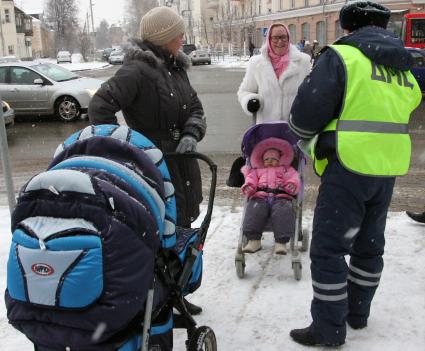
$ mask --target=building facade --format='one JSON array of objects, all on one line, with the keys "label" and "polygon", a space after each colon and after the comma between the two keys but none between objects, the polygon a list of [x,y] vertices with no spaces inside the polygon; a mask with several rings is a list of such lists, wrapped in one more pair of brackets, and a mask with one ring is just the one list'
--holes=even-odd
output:
[{"label": "building facade", "polygon": [[[195,40],[204,46],[209,45],[213,47],[228,47],[229,44],[236,49],[246,48],[250,40],[254,43],[256,47],[260,47],[264,41],[266,30],[272,23],[280,22],[286,24],[290,31],[292,44],[298,43],[302,38],[310,41],[317,40],[321,46],[331,43],[344,33],[339,24],[339,11],[343,5],[347,3],[347,0],[191,0],[199,4],[200,14],[199,18],[203,20],[201,26],[204,30],[196,32]],[[396,31],[401,24],[402,15],[406,13],[425,12],[425,0],[376,0],[392,10],[390,28]]]},{"label": "building facade", "polygon": [[0,56],[16,56],[19,58],[28,58],[32,57],[32,37],[33,33],[32,26],[32,18],[24,13],[22,10],[16,7],[13,0],[0,0]]}]

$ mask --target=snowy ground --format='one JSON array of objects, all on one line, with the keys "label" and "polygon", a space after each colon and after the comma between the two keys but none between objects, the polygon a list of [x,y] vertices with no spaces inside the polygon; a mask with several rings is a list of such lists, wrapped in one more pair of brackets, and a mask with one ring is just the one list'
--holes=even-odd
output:
[{"label": "snowy ground", "polygon": [[[290,256],[278,257],[272,255],[272,234],[266,234],[263,244],[264,249],[258,253],[247,257],[246,277],[242,281],[235,276],[234,257],[242,209],[217,206],[214,210],[213,217],[205,247],[204,273],[202,286],[189,300],[204,307],[204,312],[196,318],[199,325],[208,325],[213,328],[217,336],[219,351],[287,351],[308,349],[293,343],[288,334],[291,328],[306,327],[310,321],[309,308],[312,294],[308,255],[303,255],[303,278],[298,282],[294,280],[290,264]],[[388,218],[386,239],[385,267],[380,286],[375,297],[368,328],[357,332],[348,328],[347,343],[342,349],[349,351],[398,351],[402,349],[408,351],[424,350],[425,338],[425,226],[414,223],[406,217],[404,213],[391,213]],[[30,343],[7,323],[5,307],[0,304],[0,350],[9,351],[31,350]],[[0,291],[4,291],[6,283],[6,264],[10,240],[9,213],[7,207],[0,207]],[[184,333],[178,330],[175,334],[175,351],[184,351]],[[306,212],[304,225],[311,229],[311,212]]]}]

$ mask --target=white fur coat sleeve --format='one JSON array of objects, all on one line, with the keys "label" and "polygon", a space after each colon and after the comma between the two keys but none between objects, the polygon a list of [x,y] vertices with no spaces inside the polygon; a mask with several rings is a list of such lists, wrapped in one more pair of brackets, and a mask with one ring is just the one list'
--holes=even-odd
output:
[{"label": "white fur coat sleeve", "polygon": [[295,46],[291,45],[290,54],[290,62],[288,66],[278,79],[277,78],[265,48],[263,46],[261,55],[253,56],[249,61],[246,73],[237,93],[239,102],[243,110],[247,115],[253,116],[247,109],[247,104],[250,99],[259,99],[260,103],[260,108],[257,114],[257,123],[280,120],[288,120],[291,108],[299,87],[306,76],[310,73],[311,67],[309,56],[299,51]]},{"label": "white fur coat sleeve", "polygon": [[252,63],[256,58],[254,55],[250,60],[247,67],[246,73],[240,86],[237,93],[239,102],[243,110],[247,115],[252,116],[252,113],[248,111],[247,106],[249,100],[254,99],[258,99],[260,103],[260,110],[264,103],[264,102],[258,93],[259,88],[258,83],[256,79],[254,70],[256,65]]}]

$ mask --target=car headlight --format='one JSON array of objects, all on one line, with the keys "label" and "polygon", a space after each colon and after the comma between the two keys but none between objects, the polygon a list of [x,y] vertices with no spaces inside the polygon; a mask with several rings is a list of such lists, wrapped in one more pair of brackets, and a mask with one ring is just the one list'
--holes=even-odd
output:
[{"label": "car headlight", "polygon": [[10,109],[10,105],[5,101],[2,101],[2,106],[5,107],[7,108],[2,110],[6,111],[5,110],[7,111],[8,110]]},{"label": "car headlight", "polygon": [[97,90],[98,89],[86,89],[86,90],[90,97],[93,97]]}]

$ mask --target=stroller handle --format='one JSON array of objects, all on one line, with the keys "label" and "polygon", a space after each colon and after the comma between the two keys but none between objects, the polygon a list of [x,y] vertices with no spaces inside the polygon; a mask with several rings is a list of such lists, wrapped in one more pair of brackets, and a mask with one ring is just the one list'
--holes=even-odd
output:
[{"label": "stroller handle", "polygon": [[201,160],[208,164],[211,172],[211,181],[210,185],[207,212],[204,218],[200,227],[200,235],[202,239],[202,244],[204,243],[205,237],[211,221],[213,207],[214,203],[215,193],[217,181],[217,165],[207,156],[203,154],[196,152],[179,153],[175,152],[165,152],[164,155],[166,157],[181,159],[188,158]]}]

